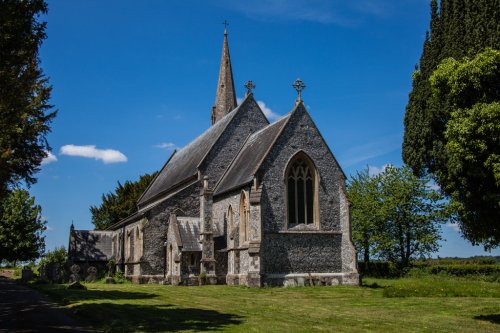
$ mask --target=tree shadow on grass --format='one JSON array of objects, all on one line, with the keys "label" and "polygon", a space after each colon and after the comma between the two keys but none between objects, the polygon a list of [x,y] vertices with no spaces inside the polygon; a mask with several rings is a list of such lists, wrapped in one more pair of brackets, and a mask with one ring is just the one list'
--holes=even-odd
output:
[{"label": "tree shadow on grass", "polygon": [[474,317],[474,319],[486,321],[488,321],[495,324],[500,324],[500,314],[492,314],[490,315],[479,315]]},{"label": "tree shadow on grass", "polygon": [[362,286],[367,288],[376,289],[382,289],[386,287],[380,285],[375,282],[374,283],[368,284],[363,284]]},{"label": "tree shadow on grass", "polygon": [[221,313],[217,311],[193,308],[181,308],[170,305],[147,305],[125,304],[103,303],[87,303],[75,305],[71,308],[76,315],[87,320],[97,328],[107,331],[134,332],[136,331],[153,332],[162,332],[166,331],[173,332],[189,330],[198,331],[222,331],[226,326],[241,324],[243,317],[233,314]]},{"label": "tree shadow on grass", "polygon": [[71,303],[82,301],[103,300],[132,300],[151,299],[159,296],[153,293],[135,292],[131,292],[115,290],[68,290],[59,288],[54,290],[46,289],[43,291],[48,294],[53,298],[61,302],[66,304]]}]

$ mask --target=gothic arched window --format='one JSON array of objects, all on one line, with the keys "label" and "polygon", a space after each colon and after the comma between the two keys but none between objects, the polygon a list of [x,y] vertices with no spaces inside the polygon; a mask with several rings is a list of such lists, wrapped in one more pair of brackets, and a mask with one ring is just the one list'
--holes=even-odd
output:
[{"label": "gothic arched window", "polygon": [[233,210],[231,204],[228,209],[227,216],[227,232],[229,236],[230,239],[233,240],[235,239],[235,235],[237,231],[237,229],[234,222],[234,215]]},{"label": "gothic arched window", "polygon": [[142,236],[138,226],[135,231],[134,244],[134,253],[135,261],[138,261],[142,255]]},{"label": "gothic arched window", "polygon": [[248,230],[249,212],[249,208],[248,206],[246,193],[244,191],[241,193],[240,202],[240,235],[239,239],[241,244],[248,241]]},{"label": "gothic arched window", "polygon": [[309,225],[315,224],[317,217],[317,175],[315,167],[309,157],[304,153],[299,153],[291,160],[287,168],[286,177],[286,186],[287,208],[288,226],[292,227],[300,224]]}]

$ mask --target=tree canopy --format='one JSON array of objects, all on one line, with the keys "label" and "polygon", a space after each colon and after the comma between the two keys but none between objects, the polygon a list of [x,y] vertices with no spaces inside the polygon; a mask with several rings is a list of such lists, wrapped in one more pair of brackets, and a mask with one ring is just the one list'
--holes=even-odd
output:
[{"label": "tree canopy", "polygon": [[487,49],[471,59],[465,58],[460,61],[450,58],[444,60],[433,73],[430,79],[433,98],[441,101],[442,107],[450,117],[446,125],[444,134],[445,168],[436,170],[435,175],[444,192],[451,196],[459,210],[461,218],[460,225],[463,234],[474,243],[482,243],[487,247],[493,247],[500,244],[500,172],[500,51]]},{"label": "tree canopy", "polygon": [[[443,77],[453,72],[442,69],[440,77],[435,77],[435,84],[431,87],[431,76],[443,61],[443,68],[452,66],[449,57],[460,61],[465,57],[473,58],[487,48],[500,49],[500,0],[440,0],[431,0],[430,31],[426,36],[420,61],[413,74],[413,84],[406,110],[404,123],[405,129],[403,147],[403,160],[417,176],[430,174],[448,195],[452,195],[464,221],[461,225],[464,236],[475,244],[482,243],[488,247],[494,246],[497,236],[487,235],[479,220],[478,211],[488,211],[494,215],[498,214],[498,209],[490,205],[488,209],[476,198],[469,200],[464,195],[457,195],[456,186],[466,179],[471,184],[479,178],[466,176],[466,172],[462,172],[461,180],[452,180],[449,176],[449,172],[458,165],[449,154],[454,143],[449,143],[450,138],[457,135],[457,117],[454,121],[455,125],[449,123],[456,108],[470,108],[479,101],[478,95],[491,93],[498,85],[492,85],[497,79],[482,82],[480,89],[473,88],[462,92],[460,100],[469,106],[452,105],[459,100],[452,101],[454,92],[448,90],[453,84]],[[469,88],[474,86],[473,78],[477,73],[465,70],[460,73],[461,77],[450,75],[449,80],[458,79],[457,84],[461,84],[468,80]],[[484,124],[486,126],[495,126],[495,117],[488,117],[490,125]],[[485,114],[475,112],[477,117]],[[470,157],[477,156],[471,151]],[[468,65],[470,70],[475,65]],[[468,95],[475,89],[475,94]],[[475,227],[479,233],[474,232]],[[474,172],[478,173],[477,167]]]},{"label": "tree canopy", "polygon": [[42,42],[46,37],[46,23],[38,21],[41,14],[47,14],[47,4],[42,0],[0,0],[0,199],[6,196],[9,187],[23,181],[28,185],[36,182],[34,175],[39,169],[42,159],[47,156],[47,152],[50,148],[45,137],[50,130],[49,125],[56,113],[49,111],[53,108],[49,103],[51,88],[47,78],[40,67],[39,50]]},{"label": "tree canopy", "polygon": [[370,255],[406,266],[413,259],[427,256],[439,249],[440,233],[440,225],[451,218],[448,204],[440,193],[429,186],[427,178],[419,179],[406,167],[399,168],[388,166],[382,173],[373,176],[369,175],[368,169],[358,173],[350,180],[348,187],[348,196],[351,204],[352,224],[352,238],[357,249],[363,253],[365,263],[368,263]]},{"label": "tree canopy", "polygon": [[125,218],[138,211],[136,204],[139,198],[149,185],[156,175],[156,172],[152,174],[147,174],[140,176],[139,180],[134,182],[130,181],[126,181],[123,185],[119,182],[114,191],[106,194],[102,194],[102,203],[98,206],[91,206],[90,210],[92,217],[92,222],[94,225],[96,230],[103,230]]},{"label": "tree canopy", "polygon": [[42,221],[41,210],[41,206],[35,204],[35,198],[30,196],[26,190],[16,189],[11,192],[2,204],[0,218],[0,262],[4,260],[9,262],[34,260],[38,258],[43,254],[45,247],[44,237],[42,234],[45,229],[46,221]]}]

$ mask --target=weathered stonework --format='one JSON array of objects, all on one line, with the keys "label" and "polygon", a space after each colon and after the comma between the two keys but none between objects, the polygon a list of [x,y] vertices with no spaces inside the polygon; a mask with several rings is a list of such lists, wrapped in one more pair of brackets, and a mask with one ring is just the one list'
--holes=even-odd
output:
[{"label": "weathered stonework", "polygon": [[[228,49],[224,50],[216,104],[212,118],[213,126],[180,151],[174,154],[138,201],[139,212],[119,222],[110,229],[111,255],[128,278],[137,283],[152,283],[187,285],[223,283],[256,287],[269,285],[288,286],[358,284],[356,253],[351,240],[349,209],[345,186],[345,176],[302,102],[298,102],[290,113],[270,125],[250,91],[239,107],[233,109],[236,104]],[[297,164],[306,170],[299,177]],[[223,47],[227,48],[227,35]],[[288,210],[289,203],[294,210]]]},{"label": "weathered stonework", "polygon": [[258,130],[268,125],[269,123],[256,102],[253,98],[246,98],[239,107],[239,110],[218,140],[216,146],[209,153],[204,161],[200,166],[200,173],[204,175],[209,175],[209,188],[213,189],[224,173],[229,165],[243,145],[248,136]]}]

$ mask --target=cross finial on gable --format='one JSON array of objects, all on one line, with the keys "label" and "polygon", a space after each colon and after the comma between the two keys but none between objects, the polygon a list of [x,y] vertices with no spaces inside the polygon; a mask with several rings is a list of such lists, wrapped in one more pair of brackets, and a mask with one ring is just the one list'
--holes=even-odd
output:
[{"label": "cross finial on gable", "polygon": [[252,89],[255,89],[256,87],[256,85],[251,81],[253,80],[249,80],[245,83],[244,87],[248,88],[247,89],[247,93],[246,94],[247,96],[252,93]]},{"label": "cross finial on gable", "polygon": [[297,91],[298,95],[296,102],[296,104],[300,103],[302,101],[301,97],[301,93],[305,88],[306,86],[300,78],[298,78],[292,85],[293,88]]},{"label": "cross finial on gable", "polygon": [[226,21],[228,20],[224,20],[224,22],[222,23],[225,27],[224,34],[227,34],[227,26],[230,24]]}]

